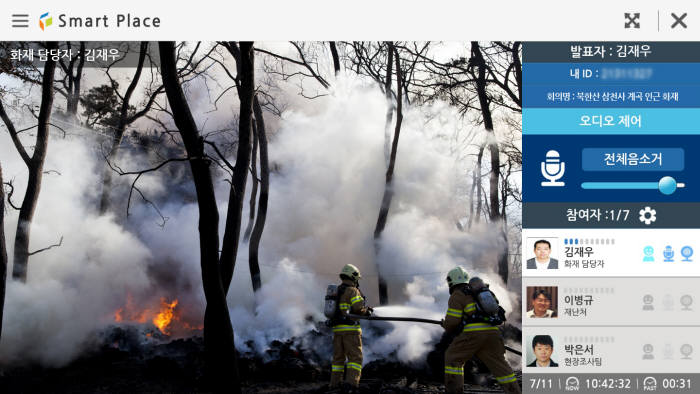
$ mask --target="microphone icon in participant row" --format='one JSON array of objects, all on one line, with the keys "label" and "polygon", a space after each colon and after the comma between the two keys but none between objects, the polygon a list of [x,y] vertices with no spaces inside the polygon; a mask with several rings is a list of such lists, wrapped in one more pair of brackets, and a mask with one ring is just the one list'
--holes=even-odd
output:
[{"label": "microphone icon in participant row", "polygon": [[557,181],[564,176],[565,168],[565,162],[561,161],[559,153],[555,150],[549,150],[546,154],[546,160],[541,163],[541,174],[549,181],[542,181],[541,186],[545,187],[556,186],[563,186],[566,184],[562,181]]},{"label": "microphone icon in participant row", "polygon": [[670,245],[667,245],[664,250],[663,252],[664,262],[674,262],[674,260],[673,258],[675,253],[673,249]]}]

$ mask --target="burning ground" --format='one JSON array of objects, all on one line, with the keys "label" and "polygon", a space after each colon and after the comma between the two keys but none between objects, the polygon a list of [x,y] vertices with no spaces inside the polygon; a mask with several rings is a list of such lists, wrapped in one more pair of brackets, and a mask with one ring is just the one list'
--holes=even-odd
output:
[{"label": "burning ground", "polygon": [[[124,305],[113,311],[113,321],[87,337],[84,343],[85,350],[74,360],[57,368],[47,367],[32,363],[6,367],[0,380],[1,392],[200,392],[208,390],[204,377],[202,327],[186,321],[184,309],[177,300],[161,299],[151,305],[138,304],[132,295],[127,295]],[[362,393],[430,393],[443,391],[443,354],[452,338],[443,334],[437,326],[402,322],[363,322],[365,360],[372,360],[365,364],[360,389]],[[323,321],[308,315],[302,319],[310,329],[297,336],[270,340],[263,344],[262,339],[239,341],[239,367],[246,393],[326,393],[329,377],[332,334]],[[482,364],[475,359],[466,365],[466,392],[501,392],[499,387]],[[439,313],[408,307],[376,307],[377,315],[439,317]],[[520,339],[520,329],[507,325],[503,333],[508,343],[517,347]],[[519,364],[519,358],[510,358],[515,367]],[[266,332],[264,338],[271,338],[273,334]]]},{"label": "burning ground", "polygon": [[[1,392],[71,392],[75,393],[114,392],[195,392],[208,391],[203,378],[203,339],[197,336],[174,340],[154,324],[138,324],[117,324],[107,327],[93,339],[100,344],[63,368],[20,367],[6,370],[0,381]],[[244,380],[243,392],[248,393],[326,393],[330,367],[325,352],[330,351],[330,333],[322,323],[318,323],[317,328],[300,337],[295,337],[282,341],[272,341],[264,352],[259,353],[252,342],[245,343],[240,354],[239,367]],[[379,359],[364,365],[360,393],[427,393],[442,392],[443,353],[451,338],[445,335],[432,344],[425,360],[409,363]],[[481,362],[473,360],[465,364],[465,393],[502,392]],[[365,342],[372,347],[373,339],[385,335],[391,324],[373,323],[365,326]],[[504,332],[507,339],[520,338],[520,330],[508,325]]]}]

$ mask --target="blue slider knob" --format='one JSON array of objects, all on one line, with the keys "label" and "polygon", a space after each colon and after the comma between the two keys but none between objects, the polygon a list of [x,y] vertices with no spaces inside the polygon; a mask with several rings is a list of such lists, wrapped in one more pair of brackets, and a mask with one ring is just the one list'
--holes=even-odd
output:
[{"label": "blue slider knob", "polygon": [[658,185],[659,190],[662,194],[669,195],[675,192],[677,188],[684,188],[686,184],[677,182],[673,177],[665,176],[659,180]]}]

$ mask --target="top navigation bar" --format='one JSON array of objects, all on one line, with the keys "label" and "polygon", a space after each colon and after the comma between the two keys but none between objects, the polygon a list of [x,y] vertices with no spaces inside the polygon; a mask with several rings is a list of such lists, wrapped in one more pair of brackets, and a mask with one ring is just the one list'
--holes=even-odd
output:
[{"label": "top navigation bar", "polygon": [[105,9],[103,3],[72,0],[57,2],[8,2],[0,12],[0,39],[4,41],[89,40],[311,40],[422,40],[462,41],[467,40],[506,40],[537,41],[566,40],[691,41],[700,38],[700,2],[662,2],[645,0],[627,1],[591,0],[584,2],[568,2],[559,0],[480,2],[437,0],[428,3],[416,0],[392,1],[358,0],[346,3],[332,3],[322,0],[305,0],[301,2],[278,0],[221,3],[200,1],[175,7],[170,2],[122,0]]}]

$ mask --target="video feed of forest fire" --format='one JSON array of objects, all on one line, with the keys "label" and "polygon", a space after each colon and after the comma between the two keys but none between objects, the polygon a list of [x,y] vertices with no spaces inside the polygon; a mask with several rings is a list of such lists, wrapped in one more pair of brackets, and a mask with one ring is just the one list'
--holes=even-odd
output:
[{"label": "video feed of forest fire", "polygon": [[521,297],[522,43],[501,41],[420,42],[408,41],[348,42],[338,41],[242,42],[67,41],[56,42],[0,41],[0,360],[0,393],[87,392],[349,393],[521,392]]}]

